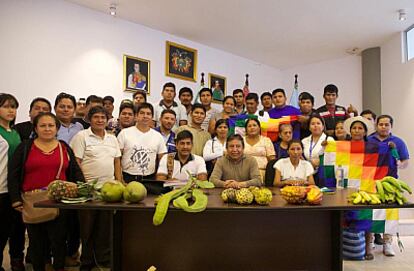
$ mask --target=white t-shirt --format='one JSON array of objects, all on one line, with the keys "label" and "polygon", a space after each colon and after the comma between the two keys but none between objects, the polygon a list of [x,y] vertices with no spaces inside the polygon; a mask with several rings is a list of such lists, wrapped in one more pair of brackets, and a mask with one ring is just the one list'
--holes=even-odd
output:
[{"label": "white t-shirt", "polygon": [[295,169],[290,160],[290,158],[281,158],[283,159],[279,159],[274,165],[274,168],[280,171],[281,173],[281,180],[307,180],[307,176],[308,177],[313,174],[314,170],[312,164],[308,161],[300,159],[298,165]]},{"label": "white t-shirt", "polygon": [[206,116],[202,124],[201,123],[201,127],[204,131],[208,132],[209,122],[212,117],[217,114],[221,112],[221,111],[213,107],[211,107],[210,110],[206,111]]},{"label": "white t-shirt", "polygon": [[80,166],[85,177],[86,181],[92,181],[98,178],[98,183],[100,183],[114,179],[114,159],[121,156],[121,154],[118,142],[115,136],[105,131],[105,136],[102,138],[94,134],[90,128],[77,133],[70,142],[70,145],[76,158],[83,159]]},{"label": "white t-shirt", "polygon": [[222,144],[221,143],[217,138],[216,136],[215,138],[208,140],[205,145],[203,151],[203,157],[205,161],[210,161],[218,158],[223,156],[224,152],[226,148],[225,147],[226,143]]},{"label": "white t-shirt", "polygon": [[157,131],[150,129],[145,133],[140,131],[136,126],[134,126],[121,130],[117,138],[120,148],[123,152],[121,162],[123,171],[132,175],[141,175],[146,176],[155,173],[156,169],[156,163],[157,155],[160,154],[167,153],[167,149],[163,137]]},{"label": "white t-shirt", "polygon": [[[189,177],[187,171],[191,172],[191,175],[196,176],[199,174],[207,174],[206,166],[205,162],[203,158],[197,155],[191,155],[189,159],[186,164],[182,165],[181,164],[178,158],[178,156],[176,153],[174,160],[174,166],[172,174],[172,179],[177,179],[181,181],[186,181]],[[168,171],[167,164],[168,155],[164,155],[160,161],[160,162],[157,174],[163,174],[168,175]]]},{"label": "white t-shirt", "polygon": [[255,114],[253,114],[257,116],[259,121],[262,122],[268,122],[270,118],[270,117],[267,111],[263,111],[263,116],[260,115],[260,110],[257,110]]}]

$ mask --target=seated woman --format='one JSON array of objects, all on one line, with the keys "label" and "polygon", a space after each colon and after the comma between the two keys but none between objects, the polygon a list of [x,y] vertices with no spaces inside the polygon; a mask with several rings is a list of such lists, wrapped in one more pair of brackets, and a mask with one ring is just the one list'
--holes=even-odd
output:
[{"label": "seated woman", "polygon": [[221,119],[227,119],[231,117],[232,116],[236,115],[235,106],[236,102],[234,97],[232,96],[226,96],[223,101],[222,104],[223,108],[222,112],[216,114],[212,116],[209,122],[209,126],[208,130],[210,134],[214,134],[216,122]]},{"label": "seated woman", "polygon": [[279,139],[274,143],[274,147],[276,155],[276,159],[286,158],[289,157],[288,150],[288,144],[292,139],[293,132],[293,128],[291,124],[287,123],[283,123],[279,125]]},{"label": "seated woman", "polygon": [[221,119],[216,122],[215,127],[215,137],[207,141],[204,147],[203,152],[203,157],[206,163],[208,174],[211,174],[214,166],[218,158],[222,157],[225,153],[225,146],[229,128],[227,119]]},{"label": "seated woman", "polygon": [[316,185],[320,186],[324,186],[324,184],[319,182],[319,177],[317,173],[319,167],[320,161],[320,157],[323,153],[326,145],[326,141],[333,141],[332,137],[328,136],[324,133],[325,129],[325,123],[323,119],[319,115],[315,114],[310,117],[309,122],[309,128],[311,135],[303,139],[302,138],[302,142],[304,147],[304,155],[305,159],[309,161],[315,169],[314,174],[314,178]]},{"label": "seated woman", "polygon": [[268,137],[261,136],[260,120],[253,118],[246,120],[245,126],[246,132],[244,139],[245,143],[245,154],[253,156],[257,161],[262,179],[264,178],[266,168],[268,161],[275,159],[275,152],[274,147],[271,141]]},{"label": "seated woman", "polygon": [[310,162],[302,159],[303,146],[300,140],[291,140],[288,145],[289,158],[283,158],[277,161],[274,166],[276,172],[274,180],[274,186],[281,187],[288,185],[314,185],[313,174],[314,170]]},{"label": "seated woman", "polygon": [[236,134],[228,137],[226,144],[226,155],[218,159],[210,178],[210,181],[214,183],[216,187],[235,188],[239,188],[253,186],[261,186],[262,182],[257,162],[253,157],[244,154],[244,140],[240,135]]},{"label": "seated woman", "polygon": [[[41,113],[34,119],[33,124],[35,135],[35,139],[26,141],[20,144],[16,150],[11,161],[8,174],[8,187],[13,207],[19,211],[23,211],[23,204],[22,193],[31,193],[39,189],[43,190],[53,181],[57,179],[73,182],[85,180],[81,170],[71,149],[64,141],[60,141],[56,138],[60,123],[57,117],[51,113]],[[64,270],[66,247],[65,240],[66,234],[65,213],[60,211],[60,215],[54,219],[46,222],[35,224],[27,224],[27,228],[30,242],[29,251],[34,271],[45,270],[45,260],[50,255],[47,255],[49,241],[52,253],[54,270]]]}]

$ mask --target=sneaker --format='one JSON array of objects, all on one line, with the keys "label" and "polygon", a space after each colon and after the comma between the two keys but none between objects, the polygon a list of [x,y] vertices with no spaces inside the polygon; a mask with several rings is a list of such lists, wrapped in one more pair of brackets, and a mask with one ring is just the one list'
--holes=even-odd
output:
[{"label": "sneaker", "polygon": [[385,243],[383,246],[383,252],[385,256],[395,256],[395,252],[393,248],[391,243]]},{"label": "sneaker", "polygon": [[366,261],[367,260],[370,261],[374,259],[374,255],[371,253],[366,253],[364,257]]},{"label": "sneaker", "polygon": [[25,271],[25,266],[23,262],[23,259],[12,259],[10,263],[11,265],[11,270],[14,271]]}]

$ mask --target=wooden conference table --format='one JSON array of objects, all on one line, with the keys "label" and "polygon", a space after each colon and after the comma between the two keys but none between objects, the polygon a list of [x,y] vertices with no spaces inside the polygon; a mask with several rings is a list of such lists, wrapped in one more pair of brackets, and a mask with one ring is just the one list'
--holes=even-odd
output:
[{"label": "wooden conference table", "polygon": [[112,271],[137,271],[146,270],[152,265],[163,271],[188,270],[207,271],[216,270],[261,270],[312,270],[323,271],[342,270],[342,212],[346,210],[396,208],[414,208],[414,204],[410,203],[403,206],[391,205],[352,205],[347,202],[347,196],[352,190],[339,190],[334,194],[325,194],[322,204],[317,206],[303,205],[289,205],[281,198],[279,189],[271,188],[275,195],[269,206],[250,205],[246,206],[223,203],[220,197],[221,189],[213,189],[207,190],[209,200],[207,209],[200,213],[187,213],[170,206],[164,224],[154,227],[151,220],[154,213],[154,200],[156,196],[149,196],[142,202],[138,204],[91,202],[72,205],[47,201],[35,204],[36,207],[57,207],[63,209],[88,209],[112,211],[111,231],[112,261]]}]

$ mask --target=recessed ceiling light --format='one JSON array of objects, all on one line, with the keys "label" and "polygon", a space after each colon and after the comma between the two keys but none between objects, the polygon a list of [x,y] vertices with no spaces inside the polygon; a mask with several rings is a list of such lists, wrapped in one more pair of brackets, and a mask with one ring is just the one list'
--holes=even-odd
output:
[{"label": "recessed ceiling light", "polygon": [[399,15],[399,20],[401,21],[405,21],[407,18],[407,13],[405,9],[400,9],[399,11],[398,9]]},{"label": "recessed ceiling light", "polygon": [[111,16],[116,16],[116,5],[115,4],[111,4],[109,8],[109,12]]}]

